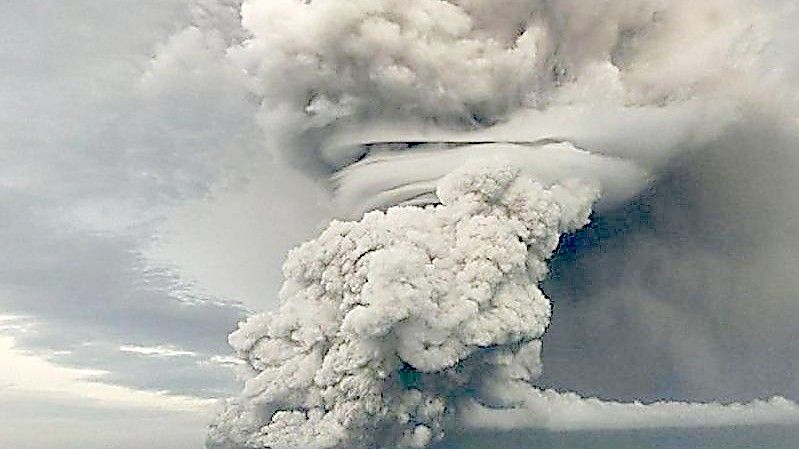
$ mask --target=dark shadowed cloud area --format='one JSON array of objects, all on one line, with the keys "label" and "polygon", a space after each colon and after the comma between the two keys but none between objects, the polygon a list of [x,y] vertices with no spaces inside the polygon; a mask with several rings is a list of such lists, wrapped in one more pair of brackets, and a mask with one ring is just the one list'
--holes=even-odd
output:
[{"label": "dark shadowed cloud area", "polygon": [[[338,58],[339,46],[324,44],[315,59],[293,66],[268,51],[273,44],[303,51],[359,14],[353,0],[339,22],[327,20],[324,8],[301,24],[283,29],[263,2],[226,0],[0,1],[0,330],[0,447],[27,449],[191,449],[204,447],[209,424],[223,408],[220,402],[242,390],[235,374],[245,365],[228,345],[228,336],[249,314],[277,309],[285,253],[319,232],[331,216],[347,215],[331,197],[327,175],[356,159],[350,154],[309,154],[326,145],[330,122],[357,128],[360,119],[391,109],[392,101],[416,105],[399,114],[472,129],[532,104],[515,104],[519,92],[534,91],[547,102],[569,104],[597,86],[590,82],[565,93],[547,85],[536,76],[513,83],[501,77],[480,85],[481,70],[403,90],[409,73],[392,70],[364,76],[357,70],[389,41],[370,42],[368,31],[384,37],[383,24],[374,24]],[[541,340],[543,372],[534,385],[615,401],[745,402],[777,396],[799,401],[799,131],[799,33],[795,29],[799,14],[794,2],[731,2],[723,21],[756,11],[780,11],[760,52],[763,82],[741,87],[747,99],[728,113],[725,92],[707,88],[708,104],[679,117],[703,117],[697,127],[673,125],[662,139],[681,148],[650,166],[653,182],[636,186],[635,193],[595,210],[585,228],[561,237],[540,290],[552,300],[552,319]],[[457,428],[432,448],[744,449],[796,447],[798,426],[755,425],[724,428],[548,431],[498,425],[495,429]],[[487,48],[472,48],[469,39],[459,40],[457,50],[498,56],[489,62],[507,73],[541,67],[502,51],[504,34],[478,19],[491,16],[473,1],[462,1],[482,32],[501,36]],[[563,21],[563,48],[520,47],[573,56],[575,66],[592,48],[574,47],[585,30],[571,31]],[[613,1],[582,19],[608,13],[635,34],[634,2]],[[578,143],[605,144],[602,134],[571,123],[553,127]],[[447,40],[436,36],[409,50],[408,60],[430,53],[446,56]],[[628,129],[635,143],[663,135],[619,118],[617,129]],[[665,64],[672,47],[652,45],[657,63],[685,73],[686,60]],[[643,94],[635,101],[667,104],[684,85],[662,96]],[[687,81],[685,91],[719,82],[717,73]],[[616,114],[601,101],[577,120]],[[315,121],[288,137],[299,126],[293,100]],[[527,3],[508,0],[506,22]],[[619,67],[627,68],[621,43],[612,51]],[[343,171],[340,191],[361,181]],[[325,85],[312,97],[296,86]],[[416,77],[435,72],[425,59]],[[467,82],[462,98],[445,93]],[[650,82],[648,68],[630,78]],[[319,74],[307,75],[307,66],[319,67]],[[464,25],[456,20],[444,36]],[[273,75],[286,64],[285,79]],[[429,99],[425,89],[444,93]],[[617,133],[608,143],[627,141]]]}]

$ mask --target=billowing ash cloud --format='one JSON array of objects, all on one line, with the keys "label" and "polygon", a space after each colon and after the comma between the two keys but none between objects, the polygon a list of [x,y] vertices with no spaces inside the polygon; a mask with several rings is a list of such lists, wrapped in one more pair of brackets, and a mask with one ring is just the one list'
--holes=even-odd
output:
[{"label": "billowing ash cloud", "polygon": [[647,405],[606,402],[532,387],[541,370],[541,338],[549,322],[550,304],[538,287],[561,235],[586,225],[592,204],[604,211],[632,199],[679,157],[710,147],[721,135],[768,109],[775,123],[785,120],[795,99],[773,99],[783,86],[779,74],[766,74],[764,64],[776,14],[755,1],[611,0],[601,2],[512,0],[412,0],[252,0],[242,3],[242,24],[249,37],[226,51],[229,61],[247,71],[250,90],[261,100],[259,120],[276,152],[311,175],[325,177],[334,192],[339,215],[356,221],[333,222],[320,236],[289,254],[279,311],[249,318],[229,340],[248,365],[244,392],[229,402],[211,429],[210,448],[314,448],[423,447],[441,438],[451,419],[475,427],[613,428],[796,422],[797,405],[779,397],[746,405],[693,404],[665,402]]},{"label": "billowing ash cloud", "polygon": [[799,421],[799,406],[779,397],[746,405],[692,404],[685,403],[623,404],[536,389],[532,384],[542,371],[540,339],[549,323],[550,303],[536,285],[547,275],[546,260],[551,256],[562,233],[576,230],[587,222],[597,189],[575,181],[546,189],[503,162],[479,160],[444,177],[435,192],[443,204],[424,207],[402,206],[367,213],[361,221],[333,222],[320,236],[292,251],[284,267],[285,278],[279,311],[249,317],[230,337],[230,342],[247,365],[243,394],[229,402],[212,427],[209,442],[210,448],[320,448],[423,447],[442,438],[447,424],[455,420],[468,427],[503,429],[521,428],[574,429],[711,426],[768,423],[794,423]]},{"label": "billowing ash cloud", "polygon": [[[243,26],[253,35],[236,55],[238,61],[249,66],[256,80],[258,92],[267,99],[265,115],[295,113],[306,129],[319,129],[341,120],[366,121],[405,119],[471,129],[493,124],[520,108],[542,109],[556,105],[610,101],[632,107],[685,101],[699,93],[718,90],[719,77],[744,77],[768,36],[768,16],[749,1],[669,2],[654,0],[622,0],[598,2],[515,0],[488,2],[478,0],[348,1],[249,0],[242,5]],[[694,61],[705,58],[702,70],[697,70]]]},{"label": "billowing ash cloud", "polygon": [[[250,73],[250,88],[263,102],[258,118],[278,153],[300,168],[318,174],[336,173],[330,181],[337,192],[338,215],[355,219],[369,209],[407,202],[426,202],[434,193],[435,180],[486,147],[474,148],[475,143],[505,144],[499,150],[542,182],[554,182],[577,175],[602,183],[604,195],[599,208],[615,206],[634,195],[674,156],[701,147],[735,124],[744,112],[756,107],[775,81],[764,77],[763,51],[770,39],[775,14],[748,0],[702,2],[647,0],[619,0],[598,2],[515,0],[489,2],[476,0],[346,1],[249,0],[242,3],[242,25],[250,37],[228,51],[230,60]],[[568,142],[585,152],[517,151],[517,144]],[[394,151],[409,146],[421,151]],[[437,151],[442,145],[456,151]]]},{"label": "billowing ash cloud", "polygon": [[411,206],[371,212],[358,222],[333,222],[319,237],[292,251],[284,267],[286,281],[281,292],[282,305],[277,312],[250,317],[229,339],[251,370],[242,395],[219,418],[212,432],[212,447],[260,447],[283,448],[422,447],[442,436],[444,421],[470,390],[479,399],[493,404],[493,384],[532,380],[540,374],[539,341],[549,323],[550,303],[536,285],[547,273],[545,262],[557,246],[560,233],[572,231],[586,223],[597,190],[575,183],[544,188],[505,165],[460,169],[444,178],[436,191],[444,204],[425,208]]}]

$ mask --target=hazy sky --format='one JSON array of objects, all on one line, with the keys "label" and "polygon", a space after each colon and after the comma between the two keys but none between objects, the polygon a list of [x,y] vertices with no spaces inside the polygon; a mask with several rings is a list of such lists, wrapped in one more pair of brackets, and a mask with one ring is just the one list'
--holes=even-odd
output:
[{"label": "hazy sky", "polygon": [[[281,280],[280,266],[287,250],[314,234],[330,214],[326,193],[312,180],[272,160],[257,120],[258,100],[230,67],[221,62],[239,27],[236,3],[205,0],[0,0],[0,216],[0,447],[17,449],[201,448],[217,400],[237,391],[227,336],[250,311],[274,309]],[[598,215],[587,229],[566,240],[552,264],[552,279],[543,284],[554,303],[553,323],[544,339],[544,384],[609,399],[749,400],[778,394],[799,400],[799,325],[799,267],[799,208],[794,193],[799,165],[797,134],[767,113],[742,120],[745,126],[725,131],[703,151],[675,161],[656,184],[625,207]],[[785,447],[797,438],[794,428],[671,433],[533,434],[523,432],[506,435],[509,447],[583,447],[586,439],[613,447],[637,447],[635,441],[654,447]],[[786,15],[773,56],[786,86],[797,86],[799,64],[785,56],[797,47],[794,16]],[[475,448],[493,435],[477,434],[455,443]],[[781,112],[782,116],[797,110],[794,96]],[[215,35],[201,31],[213,27],[228,32]]]},{"label": "hazy sky", "polygon": [[[275,170],[267,157],[254,155],[251,162],[263,176],[244,179],[243,163],[228,176],[225,159],[260,151],[260,135],[253,122],[252,105],[211,70],[191,70],[196,61],[157,61],[157,55],[173,34],[190,25],[192,1],[46,1],[0,3],[0,55],[4,68],[0,77],[0,192],[3,223],[0,227],[3,254],[0,258],[0,422],[0,447],[17,448],[201,447],[212,399],[231,394],[233,381],[226,336],[244,314],[243,299],[253,308],[271,306],[279,285],[279,266],[286,250],[309,235],[322,215],[311,186],[287,170]],[[145,257],[147,253],[163,261],[173,257],[188,270],[182,281]],[[203,295],[204,285],[189,289],[184,284],[194,275],[216,289],[213,296]],[[148,85],[148,74],[158,70],[176,73],[174,80],[165,75]],[[216,268],[232,263],[241,265],[215,278]],[[184,231],[180,239],[170,240],[172,226]],[[257,205],[236,198],[257,196]],[[247,235],[247,243],[234,244],[240,235]],[[155,255],[154,244],[164,249]]]}]

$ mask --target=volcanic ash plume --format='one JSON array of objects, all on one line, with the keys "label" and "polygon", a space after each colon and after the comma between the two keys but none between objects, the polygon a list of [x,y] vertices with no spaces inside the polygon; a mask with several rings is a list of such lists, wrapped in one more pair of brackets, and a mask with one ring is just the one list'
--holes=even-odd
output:
[{"label": "volcanic ash plume", "polygon": [[799,406],[782,398],[732,405],[665,402],[650,404],[610,402],[537,388],[532,383],[542,372],[540,340],[550,321],[550,303],[537,286],[547,273],[546,262],[558,245],[560,234],[576,230],[587,223],[591,205],[598,199],[598,188],[575,180],[544,187],[502,161],[476,161],[444,177],[436,187],[440,205],[394,207],[368,213],[359,221],[333,221],[318,238],[293,249],[284,266],[285,278],[279,311],[252,316],[230,336],[230,343],[247,363],[243,394],[229,401],[211,429],[207,447],[224,449],[421,448],[443,438],[447,424],[476,429],[546,428],[552,430],[714,426],[799,423]]},{"label": "volcanic ash plume", "polygon": [[334,222],[316,239],[292,250],[284,267],[286,279],[281,292],[282,305],[278,311],[250,317],[230,338],[230,343],[249,364],[249,376],[243,392],[219,417],[210,435],[211,447],[292,448],[421,447],[442,437],[445,419],[455,411],[457,398],[471,397],[492,405],[490,385],[512,381],[532,381],[540,372],[540,338],[548,325],[551,305],[536,285],[547,273],[545,261],[556,248],[561,233],[573,231],[587,223],[591,205],[599,194],[594,187],[574,182],[545,188],[504,164],[492,163],[461,168],[440,181],[437,192],[442,204],[428,207],[406,206],[371,212],[358,222]]},{"label": "volcanic ash plume", "polygon": [[585,225],[592,207],[601,212],[633,199],[676,158],[714,146],[719,136],[772,106],[773,93],[785,90],[777,74],[764,77],[764,50],[773,35],[774,12],[753,1],[616,0],[597,2],[514,0],[313,0],[245,0],[241,7],[243,37],[225,52],[260,102],[259,119],[272,150],[311,176],[327,179],[341,216],[361,220],[331,223],[318,238],[295,249],[287,259],[279,311],[250,317],[229,339],[247,365],[245,391],[227,404],[210,431],[210,448],[366,448],[423,447],[443,437],[450,420],[467,427],[576,429],[799,422],[799,407],[781,398],[741,405],[606,402],[534,388],[531,383],[541,372],[539,341],[549,323],[550,303],[538,288],[561,235]]}]

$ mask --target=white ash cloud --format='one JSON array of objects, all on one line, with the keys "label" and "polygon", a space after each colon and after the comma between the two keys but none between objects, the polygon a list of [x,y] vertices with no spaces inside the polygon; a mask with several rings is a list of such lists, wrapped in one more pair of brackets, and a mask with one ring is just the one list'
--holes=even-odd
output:
[{"label": "white ash cloud", "polygon": [[[746,72],[767,36],[768,13],[749,1],[710,1],[700,5],[685,1],[607,1],[590,3],[505,0],[499,2],[418,0],[412,2],[348,0],[344,1],[248,0],[242,6],[243,27],[252,34],[236,57],[252,68],[259,90],[274,108],[275,104],[314,116],[307,125],[317,127],[345,117],[373,120],[381,117],[431,119],[474,125],[498,121],[507,113],[523,107],[541,108],[561,102],[590,103],[607,98],[624,100],[629,105],[679,101],[713,88],[704,87],[720,76]],[[696,70],[693,61],[706,57],[705,70]]]},{"label": "white ash cloud", "polygon": [[509,379],[531,381],[540,374],[540,339],[549,323],[550,303],[536,285],[547,273],[546,260],[556,248],[561,233],[573,231],[586,223],[597,189],[575,182],[546,189],[508,166],[491,164],[456,171],[439,183],[440,206],[394,208],[368,213],[361,221],[333,222],[319,237],[292,251],[283,269],[286,275],[279,311],[250,317],[230,338],[231,344],[250,367],[242,395],[231,401],[212,428],[209,447],[281,448],[422,447],[442,437],[445,420],[468,389],[481,390],[482,384]]},{"label": "white ash cloud", "polygon": [[[778,34],[781,9],[755,0],[714,1],[610,0],[597,2],[517,0],[485,1],[415,0],[411,2],[350,0],[246,0],[241,3],[241,28],[224,54],[234,71],[247,73],[242,80],[260,105],[257,116],[271,151],[332,188],[336,217],[354,219],[369,210],[399,204],[436,203],[435,183],[454,167],[484,151],[485,147],[433,152],[432,160],[415,160],[420,151],[364,150],[363,143],[429,142],[434,148],[439,141],[512,143],[554,139],[580,150],[554,157],[547,151],[515,151],[513,145],[493,148],[542,183],[551,184],[576,176],[602,184],[603,196],[596,209],[603,211],[619,206],[649,186],[678,156],[703,149],[726,131],[743,125],[742,117],[774,101],[775,94],[786,90],[786,76],[773,69],[773,41]],[[796,98],[782,97],[779,104],[795,106]]]},{"label": "white ash cloud", "polygon": [[[715,104],[715,110],[692,116],[696,139],[706,138],[709,133],[700,131],[706,125],[732,120],[729,115],[759,88],[751,80],[763,78],[762,52],[771,39],[774,11],[748,0],[702,2],[647,0],[619,0],[602,2],[503,0],[498,2],[421,0],[411,2],[350,0],[345,1],[249,0],[242,3],[242,24],[250,37],[228,51],[231,61],[249,72],[252,91],[262,100],[261,123],[271,138],[288,138],[280,152],[299,165],[328,165],[338,168],[346,159],[323,152],[319,142],[346,124],[359,128],[368,123],[412,123],[417,130],[431,127],[456,131],[482,129],[505,121],[520,112],[538,111],[540,115],[521,120],[516,126],[526,138],[557,137],[572,139],[584,134],[583,127],[593,128],[580,115],[592,110],[594,117],[621,109],[633,110],[649,107],[678,112],[687,103]],[[626,120],[625,139],[612,125],[597,142],[640,141],[650,129],[638,129],[634,120]],[[563,107],[577,108],[572,122],[541,130],[538,122],[551,122]],[[664,135],[681,126],[677,116],[661,122],[655,131]],[[671,154],[685,141],[665,144]],[[592,151],[620,151],[604,144]]]}]

